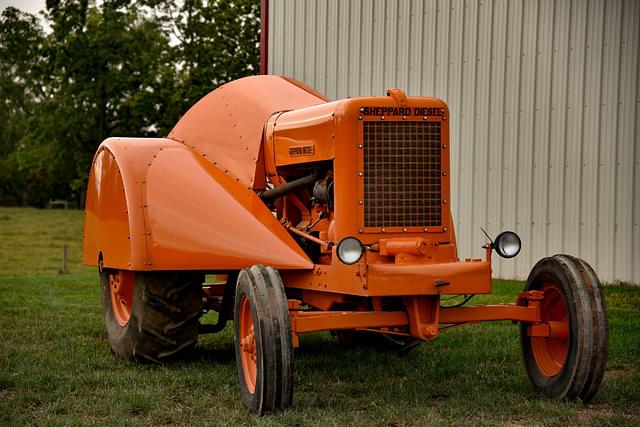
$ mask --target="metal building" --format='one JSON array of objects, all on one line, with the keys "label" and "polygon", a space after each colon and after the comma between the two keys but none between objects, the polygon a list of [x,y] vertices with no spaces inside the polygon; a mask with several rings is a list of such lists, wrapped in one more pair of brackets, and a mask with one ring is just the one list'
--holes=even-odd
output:
[{"label": "metal building", "polygon": [[461,257],[481,257],[484,239],[480,226],[494,234],[507,228],[516,231],[523,239],[523,252],[513,260],[496,260],[495,276],[524,279],[538,258],[556,253],[572,253],[590,262],[604,281],[640,282],[640,1],[636,0],[298,0],[263,0],[263,35],[266,39],[262,68],[269,73],[290,76],[308,84],[332,99],[362,95],[383,95],[386,87],[400,87],[410,95],[436,96],[449,102],[452,138],[452,205]]}]

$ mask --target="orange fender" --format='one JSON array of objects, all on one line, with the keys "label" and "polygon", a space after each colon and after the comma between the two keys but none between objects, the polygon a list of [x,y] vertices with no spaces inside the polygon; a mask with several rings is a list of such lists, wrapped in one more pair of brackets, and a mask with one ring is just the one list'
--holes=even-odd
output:
[{"label": "orange fender", "polygon": [[312,263],[256,194],[241,183],[183,144],[169,139],[110,138],[103,142],[96,153],[89,178],[85,214],[83,255],[85,265],[97,265],[101,255],[106,268],[138,270],[234,270],[256,264],[271,265],[280,269],[311,269]]},{"label": "orange fender", "polygon": [[274,76],[253,76],[233,81],[211,92],[192,107],[175,126],[167,139],[110,138],[103,142],[96,153],[89,179],[86,202],[84,233],[84,264],[97,265],[101,256],[105,267],[136,270],[232,270],[260,263],[282,269],[311,269],[313,264],[253,191],[255,184],[264,186],[264,168],[260,156],[265,122],[273,113],[324,103],[327,99],[296,81]]}]

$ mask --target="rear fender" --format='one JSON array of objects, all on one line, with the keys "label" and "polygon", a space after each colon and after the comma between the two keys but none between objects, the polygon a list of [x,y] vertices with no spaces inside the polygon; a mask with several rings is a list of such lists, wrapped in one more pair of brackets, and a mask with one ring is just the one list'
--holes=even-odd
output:
[{"label": "rear fender", "polygon": [[84,262],[88,265],[96,265],[101,253],[105,267],[138,270],[234,270],[256,264],[270,265],[280,269],[311,269],[312,263],[280,223],[252,190],[181,143],[168,139],[110,138],[100,146],[93,162],[87,193],[84,238]]}]

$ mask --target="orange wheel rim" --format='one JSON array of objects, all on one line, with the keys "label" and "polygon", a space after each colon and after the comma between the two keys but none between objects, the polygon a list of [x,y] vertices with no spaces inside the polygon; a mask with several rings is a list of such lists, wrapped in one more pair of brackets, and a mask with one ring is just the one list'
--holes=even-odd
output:
[{"label": "orange wheel rim", "polygon": [[[531,337],[532,352],[538,368],[542,374],[548,377],[552,377],[559,374],[566,361],[569,345],[569,334],[564,334],[559,336],[539,337]],[[544,297],[541,308],[541,320],[544,322],[553,322],[557,325],[563,325],[564,330],[569,330],[569,324],[567,306],[566,300],[558,286],[552,283],[547,283],[543,285]]]},{"label": "orange wheel rim", "polygon": [[243,295],[240,306],[239,324],[240,355],[245,383],[248,390],[251,394],[255,392],[257,371],[257,354],[255,332],[250,303],[246,295]]},{"label": "orange wheel rim", "polygon": [[125,326],[128,322],[131,316],[133,305],[135,282],[135,273],[130,271],[119,271],[116,273],[112,273],[108,274],[109,288],[110,293],[112,310],[117,323],[121,326]]}]

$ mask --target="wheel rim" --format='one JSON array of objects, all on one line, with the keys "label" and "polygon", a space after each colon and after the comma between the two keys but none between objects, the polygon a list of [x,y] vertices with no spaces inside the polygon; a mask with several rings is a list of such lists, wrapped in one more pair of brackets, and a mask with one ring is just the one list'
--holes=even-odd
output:
[{"label": "wheel rim", "polygon": [[[538,368],[543,375],[548,377],[552,377],[559,374],[566,361],[569,345],[569,334],[561,334],[555,337],[552,333],[549,337],[531,337],[532,351]],[[557,285],[551,283],[547,283],[541,288],[544,292],[544,298],[541,305],[541,320],[544,322],[553,322],[554,325],[559,325],[561,329],[569,330],[569,323],[566,299]]]},{"label": "wheel rim", "polygon": [[116,273],[109,273],[108,276],[110,297],[113,314],[117,322],[121,326],[125,326],[128,322],[131,316],[133,305],[135,282],[135,273],[130,271],[119,271]]},{"label": "wheel rim", "polygon": [[247,388],[250,393],[255,393],[257,370],[257,354],[255,332],[250,303],[246,295],[243,295],[240,306],[239,327],[240,353],[244,377],[244,381]]}]

